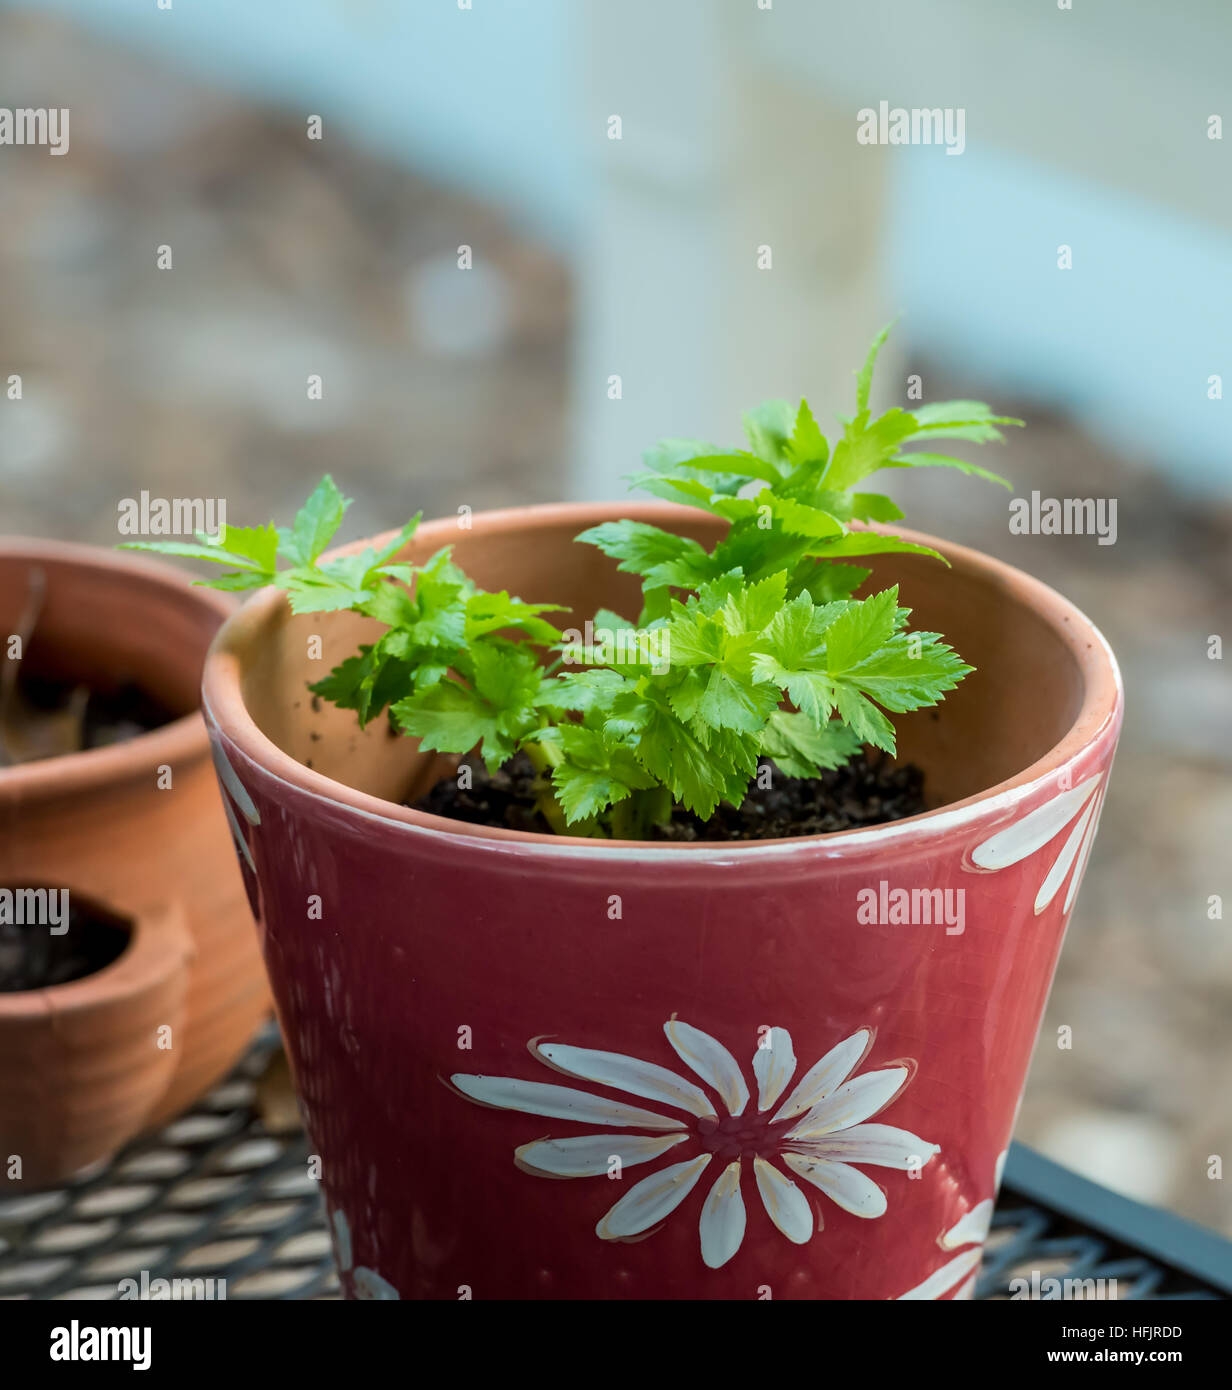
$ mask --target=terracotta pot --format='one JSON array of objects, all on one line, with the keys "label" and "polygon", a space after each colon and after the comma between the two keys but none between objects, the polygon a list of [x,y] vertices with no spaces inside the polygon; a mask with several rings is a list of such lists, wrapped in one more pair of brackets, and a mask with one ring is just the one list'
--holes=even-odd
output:
[{"label": "terracotta pot", "polygon": [[[22,1158],[21,1180],[37,1184],[73,1173],[118,1148],[140,1130],[168,1092],[180,1060],[174,1046],[185,1023],[185,1003],[193,956],[193,942],[178,906],[164,906],[139,915],[132,924],[130,942],[113,965],[78,980],[48,988],[0,996],[0,1152]],[[90,896],[67,883],[74,903]],[[161,1028],[170,1045],[158,1046]]]},{"label": "terracotta pot", "polygon": [[[179,1112],[229,1070],[268,1010],[268,996],[199,711],[198,685],[207,645],[234,604],[168,567],[139,557],[59,542],[0,539],[0,635],[15,632],[27,597],[28,572],[35,566],[46,575],[46,597],[33,639],[43,653],[60,653],[74,675],[86,679],[131,678],[181,718],[128,742],[0,769],[0,886],[63,886],[133,924],[133,942],[118,961],[94,974],[50,990],[0,995],[0,1154],[23,1156],[23,1183],[36,1186],[56,1182]],[[170,769],[171,787],[159,789],[160,769]],[[170,1035],[155,1033],[155,1022],[172,1025]]]},{"label": "terracotta pot", "polygon": [[[351,1296],[419,1298],[952,1298],[969,1294],[1065,925],[1091,847],[1121,720],[1122,697],[1114,657],[1089,620],[1047,586],[978,553],[926,537],[954,566],[909,556],[877,559],[875,582],[900,581],[916,628],[942,631],[978,670],[937,710],[900,718],[900,756],[924,767],[932,810],[889,826],[789,841],[691,845],[597,842],[466,826],[404,808],[440,768],[379,721],[361,733],[350,715],[310,699],[303,687],[351,651],[372,625],[348,613],[293,617],[279,593],[260,594],[223,628],[206,666],[205,709],[239,825],[275,1000],[324,1185],[343,1282]],[[635,582],[573,536],[595,522],[631,515],[713,542],[722,523],[666,504],[550,506],[476,516],[471,531],[445,520],[423,527],[406,556],[419,561],[446,542],[477,582],[537,600],[573,601],[576,621],[602,604],[628,613],[637,607]],[[901,921],[896,890],[907,890],[914,923]],[[323,638],[323,660],[309,660],[309,635]]]}]

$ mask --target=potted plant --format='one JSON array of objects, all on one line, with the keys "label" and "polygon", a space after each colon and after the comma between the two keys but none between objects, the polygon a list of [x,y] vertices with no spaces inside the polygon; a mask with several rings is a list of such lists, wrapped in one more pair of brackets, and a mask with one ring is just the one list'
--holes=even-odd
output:
[{"label": "potted plant", "polygon": [[5,658],[0,664],[0,1174],[0,1190],[58,1183],[179,1112],[230,1068],[268,1009],[268,996],[216,787],[197,691],[206,648],[233,604],[151,561],[64,542],[0,539],[0,626]]},{"label": "potted plant", "polygon": [[230,530],[213,554],[232,590],[269,585],[224,626],[207,661],[203,695],[298,1092],[317,1153],[345,1290],[362,1298],[955,1298],[969,1294],[1064,927],[1091,847],[1122,714],[1117,666],[1098,631],[1058,593],[1008,566],[948,542],[888,528],[902,513],[862,481],[883,468],[973,465],[930,450],[935,440],[992,441],[1006,423],[973,401],[871,414],[868,397],[878,340],[858,377],[856,411],[831,449],[805,404],[770,403],[746,416],[747,450],[671,440],[650,451],[640,483],[658,502],[536,507],[416,525],[325,555],[347,504],[327,478],[288,529]]}]

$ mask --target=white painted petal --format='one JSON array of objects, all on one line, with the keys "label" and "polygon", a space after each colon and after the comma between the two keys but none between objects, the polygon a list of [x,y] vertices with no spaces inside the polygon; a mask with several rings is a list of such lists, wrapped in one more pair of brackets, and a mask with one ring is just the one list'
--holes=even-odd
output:
[{"label": "white painted petal", "polygon": [[1103,793],[1097,805],[1072,876],[1063,906],[1063,912],[1069,912],[1081,882],[1094,841],[1102,811]]},{"label": "white painted petal", "polygon": [[786,1151],[782,1157],[787,1166],[807,1181],[816,1186],[841,1208],[858,1217],[877,1218],[884,1214],[887,1208],[886,1196],[879,1186],[859,1170],[846,1164],[817,1159],[801,1154]]},{"label": "white painted petal", "polygon": [[938,1147],[905,1130],[873,1123],[856,1125],[815,1141],[799,1141],[799,1148],[812,1156],[850,1163],[872,1164],[906,1171],[916,1166],[923,1167],[939,1151]]},{"label": "white painted petal", "polygon": [[612,1240],[635,1236],[651,1228],[673,1211],[691,1191],[710,1162],[713,1155],[706,1154],[653,1173],[635,1185],[609,1210],[596,1226],[596,1233],[601,1239]]},{"label": "white painted petal", "polygon": [[255,873],[255,864],[251,853],[229,800],[224,795],[221,799],[224,812],[236,847],[251,870]]},{"label": "white painted petal", "polygon": [[1040,889],[1034,904],[1035,915],[1040,915],[1050,904],[1064,881],[1077,853],[1095,809],[1098,798],[1094,798],[1086,808],[1076,823],[1061,853],[1052,866]]},{"label": "white painted petal", "polygon": [[856,1077],[819,1102],[789,1133],[788,1137],[815,1140],[859,1124],[879,1111],[893,1098],[908,1077],[908,1068],[899,1066],[866,1073]]},{"label": "white painted petal", "polygon": [[813,1209],[801,1189],[766,1160],[756,1157],[752,1163],[759,1193],[768,1216],[781,1233],[794,1243],[803,1244],[812,1238],[814,1227]]},{"label": "white painted petal", "polygon": [[929,1276],[921,1283],[899,1297],[898,1301],[913,1300],[937,1300],[977,1268],[982,1257],[982,1247],[976,1247],[960,1254]]},{"label": "white painted petal", "polygon": [[697,1116],[713,1116],[716,1112],[704,1092],[692,1082],[663,1067],[621,1054],[553,1043],[539,1045],[536,1050],[553,1065],[567,1073],[586,1080],[606,1085],[661,1103],[684,1109]]},{"label": "white painted petal", "polygon": [[548,1175],[559,1177],[605,1176],[610,1172],[613,1157],[618,1159],[622,1169],[646,1162],[658,1157],[672,1147],[686,1141],[690,1136],[685,1133],[650,1136],[602,1134],[562,1139],[544,1139],[521,1146],[515,1150],[515,1160],[520,1166]]},{"label": "white painted petal", "polygon": [[734,1116],[742,1114],[749,1100],[749,1093],[741,1071],[730,1052],[720,1043],[708,1034],[680,1020],[672,1019],[664,1025],[666,1036],[681,1059],[704,1081],[719,1093],[730,1114]]},{"label": "white painted petal", "polygon": [[699,1226],[702,1258],[707,1267],[717,1269],[727,1263],[739,1250],[746,1230],[746,1211],[740,1188],[741,1163],[737,1159],[725,1168],[711,1189],[702,1210]]},{"label": "white painted petal", "polygon": [[219,779],[245,818],[251,824],[255,826],[260,824],[260,816],[251,797],[239,778],[220,745],[212,739],[210,744],[212,757]]},{"label": "white painted petal", "polygon": [[1004,1170],[1008,1156],[1009,1150],[1005,1149],[999,1154],[995,1164],[994,1179],[994,1192],[999,1191],[1002,1181]]},{"label": "white painted petal", "polygon": [[789,1031],[774,1026],[763,1036],[754,1052],[753,1070],[758,1083],[758,1111],[764,1112],[777,1102],[794,1074],[797,1063]]},{"label": "white painted petal", "polygon": [[679,1120],[569,1088],[506,1077],[455,1074],[449,1079],[457,1089],[475,1101],[492,1107],[584,1123],[647,1128],[655,1130],[678,1130],[681,1124]]},{"label": "white painted petal", "polygon": [[787,1119],[810,1110],[847,1078],[858,1064],[867,1049],[870,1035],[868,1029],[861,1029],[832,1048],[807,1072],[774,1117],[775,1121]]},{"label": "white painted petal", "polygon": [[1103,774],[1097,774],[1068,791],[1062,793],[983,842],[972,851],[971,860],[977,867],[989,870],[999,870],[1019,862],[1035,852],[1052,839],[1076,816],[1095,792]]},{"label": "white painted petal", "polygon": [[332,1213],[332,1222],[334,1231],[337,1259],[340,1269],[344,1271],[350,1269],[353,1261],[352,1245],[348,1221],[344,1212],[339,1208]]},{"label": "white painted petal", "polygon": [[395,1288],[374,1270],[362,1266],[356,1268],[352,1276],[355,1295],[358,1300],[400,1301],[400,1296]]},{"label": "white painted petal", "polygon": [[978,1274],[972,1274],[957,1290],[953,1296],[953,1301],[968,1301],[974,1298],[978,1280]]},{"label": "white painted petal", "polygon": [[938,1242],[943,1249],[956,1249],[962,1246],[974,1243],[983,1243],[989,1231],[994,1205],[992,1199],[985,1199],[970,1210],[951,1228],[940,1237]]}]

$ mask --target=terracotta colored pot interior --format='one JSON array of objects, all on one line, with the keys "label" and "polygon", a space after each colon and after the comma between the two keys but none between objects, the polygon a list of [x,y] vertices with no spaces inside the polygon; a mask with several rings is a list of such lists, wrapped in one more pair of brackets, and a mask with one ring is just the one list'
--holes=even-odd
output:
[{"label": "terracotta colored pot interior", "polygon": [[[186,603],[181,590],[125,557],[115,557],[84,547],[58,546],[42,554],[36,541],[10,551],[0,546],[0,633],[15,633],[29,601],[33,571],[42,570],[46,583],[37,619],[23,658],[39,674],[76,680],[105,689],[133,681],[178,717],[193,712],[199,704],[199,681],[203,655],[222,615],[213,595],[205,591],[202,602]],[[126,611],[140,621],[123,621]]]},{"label": "terracotta colored pot interior", "polygon": [[[937,708],[895,717],[901,760],[924,768],[929,809],[938,809],[1022,776],[1064,740],[1076,746],[1112,708],[1114,677],[1099,636],[1067,601],[1029,576],[974,552],[920,536],[948,556],[952,567],[921,556],[886,556],[860,561],[875,572],[861,593],[898,582],[901,602],[913,610],[911,628],[940,632],[976,670]],[[360,731],[353,714],[314,699],[304,688],[383,629],[371,621],[348,613],[293,616],[277,593],[259,598],[228,630],[223,644],[238,660],[242,699],[257,728],[289,757],[346,786],[396,804],[421,794],[442,771],[442,759],[418,753],[414,740],[391,736],[384,716]],[[572,615],[556,614],[558,626],[579,625],[601,605],[635,618],[639,605],[640,584],[592,546],[573,543],[574,535],[597,521],[627,516],[656,522],[712,545],[724,524],[697,512],[661,505],[602,504],[537,508],[477,516],[469,532],[446,521],[423,527],[403,558],[420,563],[443,544],[453,544],[455,560],[485,589],[505,588],[529,601],[572,603]],[[309,657],[311,636],[322,638],[323,659]]]},{"label": "terracotta colored pot interior", "polygon": [[[99,973],[117,960],[133,943],[133,924],[131,920],[96,903],[83,904],[72,898],[70,889],[71,923],[64,923],[64,936],[73,938],[63,943],[73,948],[74,973],[63,977],[65,983]],[[45,941],[49,953],[58,943],[43,923],[20,923],[0,922],[0,996],[44,988],[51,982],[21,983],[28,954],[26,938],[40,937],[39,946]],[[21,894],[59,895],[67,886],[54,884],[0,881],[0,892],[17,903]]]}]

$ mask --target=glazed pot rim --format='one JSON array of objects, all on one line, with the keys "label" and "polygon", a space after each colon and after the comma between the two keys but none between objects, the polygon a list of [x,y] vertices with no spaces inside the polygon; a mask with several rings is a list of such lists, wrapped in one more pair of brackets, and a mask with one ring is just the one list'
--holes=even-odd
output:
[{"label": "glazed pot rim", "polygon": [[[879,846],[907,837],[943,835],[992,812],[1012,809],[1079,757],[1121,713],[1124,695],[1119,666],[1104,635],[1075,605],[1047,585],[1015,567],[972,549],[905,528],[870,525],[868,529],[903,537],[940,551],[954,567],[1003,586],[1014,584],[1049,621],[1074,656],[1085,681],[1082,702],[1071,728],[1048,752],[1015,775],[958,801],[883,825],[805,836],[762,840],[677,842],[600,840],[476,825],[419,811],[355,789],[298,762],[266,736],[249,714],[242,695],[240,650],[285,602],[283,591],[271,586],[256,592],[224,624],[211,643],[203,675],[202,706],[205,716],[269,777],[313,799],[332,804],[359,818],[449,843],[465,840],[474,848],[509,854],[661,861],[675,855],[693,862],[735,862],[809,852],[838,855],[856,847]],[[572,522],[579,531],[603,521],[630,518],[664,526],[699,517],[696,509],[665,502],[551,503],[481,512],[471,517],[470,535]],[[447,517],[420,524],[415,540],[457,537],[457,518]],[[331,554],[345,554],[393,540],[393,530],[340,547]]]},{"label": "glazed pot rim", "polygon": [[[204,754],[207,741],[200,708],[123,742],[0,768],[0,802],[7,798],[24,799],[53,787],[57,793],[77,793],[130,777],[140,770]],[[184,573],[169,565],[135,552],[115,552],[86,543],[0,535],[0,560],[13,558],[61,564],[96,571],[101,582],[114,575],[137,576],[193,605],[215,611],[222,620],[236,612],[236,602],[225,593],[196,585]]]}]

